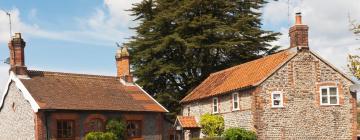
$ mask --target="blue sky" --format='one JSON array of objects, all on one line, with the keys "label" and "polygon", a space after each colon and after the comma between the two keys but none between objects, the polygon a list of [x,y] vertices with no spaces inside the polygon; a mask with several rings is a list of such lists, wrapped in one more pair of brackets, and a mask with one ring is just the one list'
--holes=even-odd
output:
[{"label": "blue sky", "polygon": [[[115,42],[124,42],[126,38],[130,37],[133,33],[127,28],[133,25],[130,19],[121,23],[118,21],[110,21],[118,15],[111,15],[109,7],[104,1],[72,0],[50,1],[41,1],[37,0],[30,2],[26,2],[18,0],[0,0],[0,8],[13,12],[13,20],[14,32],[22,32],[24,38],[27,43],[26,48],[26,63],[28,67],[35,69],[62,71],[85,73],[94,73],[108,75],[115,75],[114,54],[116,47]],[[5,40],[0,42],[0,59],[8,58],[8,48]],[[111,25],[110,29],[96,24],[102,24],[108,22],[114,22],[109,24],[117,24]],[[121,17],[127,13],[123,9],[118,11]],[[0,26],[8,26],[6,23]],[[123,19],[128,19],[125,15]]]},{"label": "blue sky", "polygon": [[[114,55],[116,48],[115,42],[125,43],[134,32],[127,28],[136,26],[136,23],[132,21],[133,17],[129,16],[129,12],[123,11],[130,8],[132,3],[138,2],[142,0],[64,0],[54,1],[34,0],[30,1],[18,0],[0,0],[0,8],[12,12],[13,31],[22,33],[24,38],[27,43],[26,48],[26,65],[31,69],[84,73],[107,75],[115,75],[116,70],[115,65]],[[277,2],[272,2],[266,5],[262,10],[263,14],[262,18],[263,24],[263,28],[283,33],[280,37],[278,41],[272,42],[273,45],[281,45],[285,48],[289,45],[288,28],[293,22],[294,13],[301,11],[303,14],[303,22],[309,25],[310,29],[310,48],[331,63],[340,69],[346,72],[346,56],[349,54],[359,54],[356,50],[359,46],[360,41],[356,40],[349,30],[348,17],[360,21],[360,2],[357,0],[334,0],[330,1],[326,0],[289,0],[280,0]],[[9,40],[8,25],[8,20],[5,14],[0,11],[0,59],[4,59],[8,57],[7,41]],[[3,85],[7,75],[7,66],[4,64],[0,64],[0,84]]]}]

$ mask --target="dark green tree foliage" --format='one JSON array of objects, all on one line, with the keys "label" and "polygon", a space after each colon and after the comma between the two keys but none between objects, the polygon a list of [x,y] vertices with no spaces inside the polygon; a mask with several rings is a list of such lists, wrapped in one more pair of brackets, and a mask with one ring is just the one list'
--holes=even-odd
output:
[{"label": "dark green tree foliage", "polygon": [[137,4],[131,9],[135,20],[139,22],[139,26],[133,28],[137,33],[127,45],[130,47],[132,65],[134,70],[134,74],[138,79],[137,83],[144,87],[144,89],[154,96],[173,113],[179,112],[179,101],[211,73],[258,58],[269,53],[275,52],[276,48],[271,48],[268,42],[276,40],[279,33],[262,30],[259,10],[266,2],[262,0],[155,0],[145,0]]}]

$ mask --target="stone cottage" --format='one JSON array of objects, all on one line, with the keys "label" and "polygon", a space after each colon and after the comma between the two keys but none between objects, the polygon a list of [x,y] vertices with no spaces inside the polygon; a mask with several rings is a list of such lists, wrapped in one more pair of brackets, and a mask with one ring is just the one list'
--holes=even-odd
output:
[{"label": "stone cottage", "polygon": [[[308,26],[302,24],[300,12],[296,14],[296,24],[289,29],[290,43],[290,48],[268,56],[236,66],[211,74],[209,77],[187,95],[181,102],[183,116],[193,116],[193,121],[199,123],[200,116],[205,113],[217,114],[223,116],[226,128],[239,127],[256,132],[258,139],[319,139],[323,140],[327,139],[331,140],[340,139],[356,139],[356,132],[357,128],[356,117],[356,94],[349,91],[349,87],[355,83],[329,63],[310,50],[308,42]],[[175,124],[180,135],[189,135],[193,133],[200,130],[191,130],[186,128],[182,128],[181,124]]]},{"label": "stone cottage", "polygon": [[126,130],[125,134],[127,139],[136,140],[155,140],[168,139],[166,130],[167,128],[163,115],[168,111],[156,101],[140,87],[134,83],[130,72],[129,61],[129,54],[126,47],[118,50],[115,57],[117,65],[117,77],[110,76],[90,75],[69,73],[27,70],[25,63],[24,50],[25,44],[20,33],[16,34],[9,43],[10,55],[10,76],[4,92],[1,99],[0,118],[0,139],[5,140],[19,139],[24,140],[30,140],[34,139],[39,140],[78,140],[83,139],[88,132],[99,131],[104,131],[107,120],[112,119],[122,119],[126,125]]}]

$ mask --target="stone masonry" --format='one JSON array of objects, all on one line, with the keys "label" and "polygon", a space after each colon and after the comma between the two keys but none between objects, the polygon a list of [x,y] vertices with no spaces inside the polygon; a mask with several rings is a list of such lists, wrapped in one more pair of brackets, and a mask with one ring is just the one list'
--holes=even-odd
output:
[{"label": "stone masonry", "polygon": [[[356,105],[356,97],[349,92],[349,87],[353,83],[337,71],[314,55],[308,50],[300,50],[295,57],[290,60],[258,86],[247,90],[235,91],[239,93],[240,105],[240,110],[232,111],[232,92],[224,95],[217,96],[219,100],[219,114],[224,117],[226,129],[232,127],[241,127],[246,129],[256,131],[259,140],[280,139],[336,139],[356,139]],[[182,116],[195,116],[199,123],[201,114],[212,113],[212,97],[200,100],[188,103],[183,105]],[[339,93],[339,105],[330,105],[328,106],[320,105],[320,86],[337,86]],[[283,92],[284,104],[284,108],[272,108],[271,101],[271,94],[274,90]]]},{"label": "stone masonry", "polygon": [[[251,95],[254,90],[247,90],[240,93],[239,94],[239,101],[240,109],[238,110],[233,110],[232,99],[232,94],[228,94],[223,96],[218,97],[219,101],[219,110],[217,114],[221,115],[224,117],[225,123],[225,129],[233,127],[240,127],[245,128],[250,130],[254,130],[253,114],[251,110],[252,101],[252,97]],[[190,116],[195,116],[196,119],[199,123],[201,115],[205,114],[206,113],[212,113],[212,98],[206,98],[208,99],[200,100],[195,102],[191,102],[190,104],[183,105],[183,110],[182,115],[185,116],[189,115]],[[188,107],[190,108],[190,112],[188,112]]]},{"label": "stone masonry", "polygon": [[[354,99],[349,91],[349,87],[352,83],[328,65],[312,54],[307,51],[301,51],[294,58],[265,81],[260,87],[260,92],[256,96],[256,102],[259,102],[256,108],[257,119],[255,124],[257,128],[257,134],[260,139],[352,139],[356,123],[352,110],[354,107]],[[329,85],[335,85],[339,88],[340,101],[340,105],[324,106],[320,104],[320,100],[319,85],[324,86]],[[271,108],[271,91],[282,91],[284,99],[284,108]]]},{"label": "stone masonry", "polygon": [[0,126],[0,138],[6,140],[31,140],[35,139],[35,132],[34,113],[29,102],[24,98],[20,90],[16,88],[15,84],[11,83],[9,87],[9,90],[4,102],[4,104],[0,111],[0,119],[1,117]]}]

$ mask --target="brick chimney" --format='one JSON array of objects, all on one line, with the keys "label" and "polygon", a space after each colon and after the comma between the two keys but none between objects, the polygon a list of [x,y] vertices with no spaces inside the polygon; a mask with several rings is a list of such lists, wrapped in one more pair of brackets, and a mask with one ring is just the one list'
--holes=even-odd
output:
[{"label": "brick chimney", "polygon": [[301,13],[296,13],[295,20],[296,18],[295,25],[293,26],[289,29],[290,43],[290,48],[294,48],[295,47],[299,49],[299,50],[306,49],[308,50],[309,49],[308,38],[308,31],[309,27],[306,25],[302,24],[302,20]]},{"label": "brick chimney", "polygon": [[133,82],[133,78],[130,72],[130,65],[129,58],[130,56],[128,51],[128,47],[126,46],[119,48],[116,53],[115,60],[116,58],[117,70],[117,77],[118,77],[128,83],[132,83]]},{"label": "brick chimney", "polygon": [[8,46],[10,50],[10,70],[8,71],[13,71],[16,75],[20,75],[27,76],[27,68],[25,65],[25,60],[24,49],[26,44],[22,38],[21,35],[21,33],[15,33],[15,37],[14,35],[11,40],[8,44]]}]

